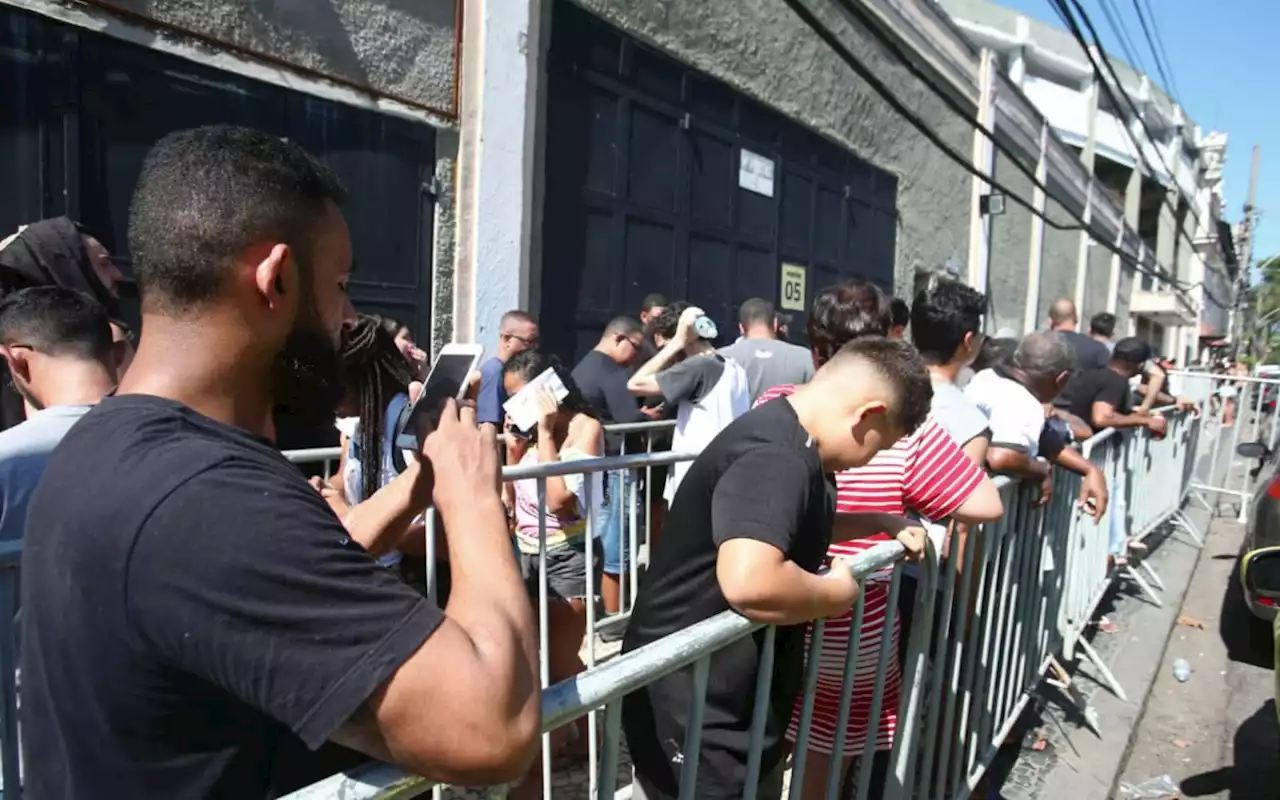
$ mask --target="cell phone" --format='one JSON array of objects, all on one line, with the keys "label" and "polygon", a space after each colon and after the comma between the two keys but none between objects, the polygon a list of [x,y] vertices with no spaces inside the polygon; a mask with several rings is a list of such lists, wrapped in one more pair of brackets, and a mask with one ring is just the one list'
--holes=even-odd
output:
[{"label": "cell phone", "polygon": [[438,425],[440,411],[446,400],[450,398],[461,401],[466,394],[468,377],[476,370],[483,353],[483,346],[478,344],[448,344],[443,349],[431,368],[418,399],[404,417],[404,421],[396,436],[396,446],[402,449],[420,450],[421,440]]}]

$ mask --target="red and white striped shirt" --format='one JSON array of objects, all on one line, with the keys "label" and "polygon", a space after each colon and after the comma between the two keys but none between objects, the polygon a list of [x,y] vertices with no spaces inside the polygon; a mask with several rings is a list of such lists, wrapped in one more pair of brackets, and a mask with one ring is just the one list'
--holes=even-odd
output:
[{"label": "red and white striped shirt", "polygon": [[[837,473],[837,513],[875,512],[903,516],[910,510],[931,521],[941,520],[955,512],[983,481],[985,474],[941,427],[930,418],[916,431],[875,456],[867,465]],[[846,756],[858,754],[864,747],[879,648],[888,609],[888,586],[882,579],[864,581],[864,617],[844,752]],[[845,650],[849,647],[852,613],[827,620],[810,744],[821,752],[832,753],[838,711]],[[892,746],[900,688],[900,670],[897,661],[898,626],[895,621],[892,632],[892,660],[888,671],[875,750]],[[831,544],[828,557],[853,556],[891,538],[884,533],[867,538]],[[756,405],[793,394],[796,386],[785,385],[772,388],[759,396]],[[788,735],[794,741],[801,705],[799,701]]]}]

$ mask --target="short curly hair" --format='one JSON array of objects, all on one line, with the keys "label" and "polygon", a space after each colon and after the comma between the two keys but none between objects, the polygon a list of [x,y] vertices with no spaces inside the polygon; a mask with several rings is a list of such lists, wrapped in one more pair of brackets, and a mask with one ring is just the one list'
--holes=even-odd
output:
[{"label": "short curly hair", "polygon": [[809,316],[806,329],[811,349],[819,366],[827,362],[848,342],[868,336],[886,337],[893,323],[891,300],[887,294],[877,286],[860,279],[851,279],[823,289],[814,299]]}]

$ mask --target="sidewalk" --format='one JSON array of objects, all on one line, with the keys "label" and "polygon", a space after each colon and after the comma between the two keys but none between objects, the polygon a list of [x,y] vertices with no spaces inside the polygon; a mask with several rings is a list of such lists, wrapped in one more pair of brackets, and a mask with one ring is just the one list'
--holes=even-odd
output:
[{"label": "sidewalk", "polygon": [[[1112,624],[1101,631],[1097,625],[1087,637],[1124,688],[1129,701],[1120,700],[1102,685],[1092,666],[1083,660],[1067,666],[1072,675],[1072,696],[1053,687],[1041,685],[1039,702],[1030,707],[1016,730],[1023,733],[1022,739],[1004,749],[991,769],[992,784],[1004,800],[1110,800],[1132,744],[1167,647],[1202,552],[1184,532],[1166,529],[1147,539],[1152,548],[1147,560],[1166,584],[1162,607],[1153,606],[1132,584],[1119,584],[1102,602],[1098,614]],[[1206,550],[1214,549],[1223,523],[1193,501],[1187,507],[1188,515],[1200,534],[1207,533]],[[1230,442],[1220,442],[1219,471],[1225,471],[1236,459],[1225,454]]]}]

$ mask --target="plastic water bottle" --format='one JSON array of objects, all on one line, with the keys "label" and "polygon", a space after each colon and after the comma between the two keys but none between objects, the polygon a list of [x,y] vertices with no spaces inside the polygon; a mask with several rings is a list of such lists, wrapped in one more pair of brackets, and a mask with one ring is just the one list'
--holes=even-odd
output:
[{"label": "plastic water bottle", "polygon": [[1182,683],[1187,682],[1191,675],[1191,669],[1189,664],[1185,659],[1177,658],[1173,665],[1173,674],[1176,680]]},{"label": "plastic water bottle", "polygon": [[717,338],[718,334],[718,329],[713,320],[706,316],[700,316],[694,321],[693,328],[700,338],[710,340]]}]

